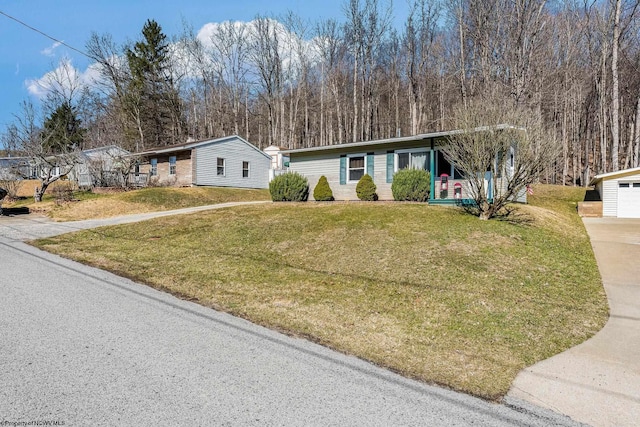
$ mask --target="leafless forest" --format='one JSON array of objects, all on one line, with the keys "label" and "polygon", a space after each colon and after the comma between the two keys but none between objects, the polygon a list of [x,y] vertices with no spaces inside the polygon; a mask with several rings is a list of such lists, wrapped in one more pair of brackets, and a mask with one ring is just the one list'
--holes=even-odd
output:
[{"label": "leafless forest", "polygon": [[381,0],[344,0],[342,19],[307,22],[293,15],[274,17],[258,16],[250,23],[228,22],[209,26],[197,33],[186,24],[182,35],[164,35],[154,21],[148,21],[137,41],[125,46],[116,45],[109,34],[94,34],[85,46],[101,78],[78,109],[87,130],[85,142],[93,146],[118,143],[132,150],[182,142],[189,138],[199,139],[238,134],[262,148],[272,144],[292,148],[308,147],[421,133],[448,129],[452,110],[473,100],[508,103],[542,119],[561,154],[542,180],[564,184],[585,184],[594,174],[640,165],[640,47],[637,0],[570,1],[520,0],[412,0],[412,12],[400,29],[393,25],[393,7]]}]

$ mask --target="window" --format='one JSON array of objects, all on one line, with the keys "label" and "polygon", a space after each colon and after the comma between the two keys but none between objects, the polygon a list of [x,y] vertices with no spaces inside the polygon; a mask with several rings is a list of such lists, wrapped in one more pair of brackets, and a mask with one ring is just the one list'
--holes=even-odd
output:
[{"label": "window", "polygon": [[358,181],[365,173],[365,155],[356,155],[354,156],[348,156],[348,181]]},{"label": "window", "polygon": [[635,182],[632,184],[633,188],[640,188],[640,182]]},{"label": "window", "polygon": [[217,158],[217,175],[220,176],[225,176],[225,159],[223,158]]},{"label": "window", "polygon": [[422,169],[426,170],[428,169],[427,165],[428,153],[427,151],[410,151],[408,152],[398,152],[397,157],[397,170],[408,168]]},{"label": "window", "polygon": [[451,168],[452,170],[451,164],[446,158],[442,151],[438,150],[437,153],[437,161],[436,174],[436,178],[439,178],[442,174],[446,174],[450,177],[452,175]]},{"label": "window", "polygon": [[622,188],[629,188],[630,186],[631,185],[627,182],[619,182],[619,187]]},{"label": "window", "polygon": [[157,158],[153,158],[151,159],[150,160],[150,166],[151,164],[150,175],[152,176],[156,176],[157,174]]},{"label": "window", "polygon": [[244,178],[248,178],[249,176],[249,162],[247,161],[243,161],[242,164],[242,177]]},{"label": "window", "polygon": [[140,172],[140,162],[136,160],[134,170],[135,176],[139,176]]},{"label": "window", "polygon": [[176,173],[176,160],[177,162],[176,156],[170,156],[169,159],[169,175],[175,175]]}]

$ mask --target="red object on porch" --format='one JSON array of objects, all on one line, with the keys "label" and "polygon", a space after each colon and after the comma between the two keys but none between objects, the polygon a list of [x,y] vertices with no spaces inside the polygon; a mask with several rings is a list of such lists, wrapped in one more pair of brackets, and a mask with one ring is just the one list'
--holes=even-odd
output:
[{"label": "red object on porch", "polygon": [[441,191],[445,191],[448,190],[448,178],[449,178],[448,174],[441,174],[440,177],[440,189]]},{"label": "red object on porch", "polygon": [[461,199],[462,197],[462,184],[460,183],[455,183],[454,186],[454,199]]}]

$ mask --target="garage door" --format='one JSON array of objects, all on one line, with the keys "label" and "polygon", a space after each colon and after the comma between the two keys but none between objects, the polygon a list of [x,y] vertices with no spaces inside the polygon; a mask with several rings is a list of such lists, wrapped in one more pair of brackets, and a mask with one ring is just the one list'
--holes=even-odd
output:
[{"label": "garage door", "polygon": [[618,182],[618,218],[640,218],[640,182]]}]

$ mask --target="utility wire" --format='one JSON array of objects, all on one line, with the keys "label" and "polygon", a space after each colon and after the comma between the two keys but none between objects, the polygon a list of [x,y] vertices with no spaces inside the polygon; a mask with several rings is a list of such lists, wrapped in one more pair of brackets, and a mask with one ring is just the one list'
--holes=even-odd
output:
[{"label": "utility wire", "polygon": [[88,54],[70,45],[47,34],[42,31],[37,29],[14,17],[0,10],[0,14],[5,16],[10,19],[46,37],[52,40],[57,43],[77,52],[90,59],[93,59]]}]

